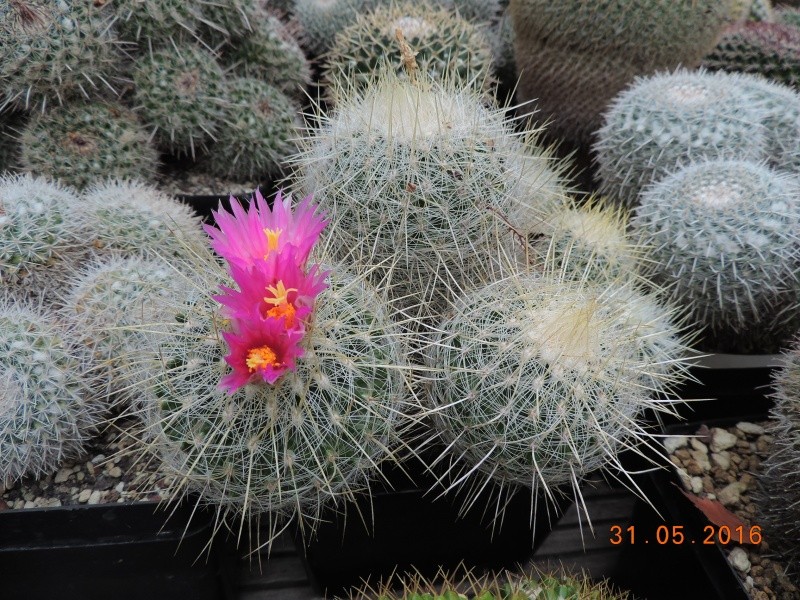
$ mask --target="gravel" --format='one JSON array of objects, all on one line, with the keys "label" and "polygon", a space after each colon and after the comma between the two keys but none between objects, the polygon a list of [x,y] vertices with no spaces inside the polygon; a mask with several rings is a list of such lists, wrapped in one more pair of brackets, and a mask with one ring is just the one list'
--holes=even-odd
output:
[{"label": "gravel", "polygon": [[[747,525],[759,525],[756,507],[749,494],[756,488],[761,461],[769,454],[772,437],[764,432],[766,423],[741,422],[729,428],[708,428],[703,426],[686,443],[686,436],[677,436],[663,440],[665,447],[685,489],[703,498],[716,499],[734,513]],[[729,561],[754,600],[787,600],[800,598],[800,591],[786,574],[787,564],[782,563],[781,557],[770,551],[769,534],[762,530],[763,540],[760,545],[731,545],[724,548]]]}]

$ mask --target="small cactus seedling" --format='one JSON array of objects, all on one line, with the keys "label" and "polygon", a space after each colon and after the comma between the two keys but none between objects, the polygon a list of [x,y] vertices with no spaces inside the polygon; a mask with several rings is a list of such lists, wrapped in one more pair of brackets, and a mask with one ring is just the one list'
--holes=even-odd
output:
[{"label": "small cactus seedling", "polygon": [[654,318],[631,306],[640,294],[629,281],[596,283],[569,281],[556,277],[518,274],[476,289],[459,298],[438,330],[427,359],[429,367],[440,370],[429,384],[432,419],[447,448],[439,459],[446,466],[440,480],[448,489],[462,489],[466,495],[465,511],[483,495],[497,494],[497,507],[486,510],[500,516],[506,499],[521,489],[530,489],[533,511],[539,499],[552,500],[567,486],[578,496],[580,479],[589,472],[601,468],[615,469],[619,478],[629,477],[618,458],[622,451],[637,445],[654,443],[640,416],[647,409],[668,413],[674,410],[666,392],[686,377],[685,344],[677,327],[671,320],[672,311],[653,298],[640,301],[660,311],[655,318],[660,329],[652,327]]},{"label": "small cactus seedling", "polygon": [[183,46],[177,51],[171,47],[152,50],[137,61],[137,68],[134,74],[135,91],[134,96],[135,108],[142,120],[150,126],[157,145],[164,150],[179,155],[195,156],[195,151],[214,139],[214,135],[221,122],[222,102],[224,95],[223,73],[213,54],[198,47]]},{"label": "small cactus seedling", "polygon": [[79,351],[69,345],[70,335],[41,312],[22,304],[13,304],[5,297],[0,303],[0,482],[16,481],[25,476],[39,477],[54,472],[65,460],[77,457],[93,432],[99,416],[99,409],[90,401],[90,387]]},{"label": "small cactus seedling", "polygon": [[17,0],[3,3],[5,7],[0,7],[0,83],[3,89],[0,107],[11,106],[28,110],[44,110],[50,106],[75,97],[94,99],[114,92],[115,76],[119,70],[117,44],[107,11],[93,7],[92,3],[73,0],[39,1]]},{"label": "small cactus seedling", "polygon": [[330,89],[343,88],[336,81],[366,83],[377,76],[385,64],[394,65],[401,76],[405,73],[397,38],[399,31],[410,46],[416,50],[415,59],[419,68],[433,80],[449,79],[481,89],[491,83],[490,74],[492,61],[490,43],[484,32],[475,25],[444,8],[408,1],[377,8],[366,15],[359,15],[353,24],[339,32],[327,56],[327,67],[325,78]]},{"label": "small cactus seedling", "polygon": [[227,81],[226,100],[222,117],[224,124],[218,131],[216,141],[201,162],[208,171],[224,177],[242,180],[262,180],[278,171],[288,156],[296,151],[296,139],[299,135],[299,113],[292,100],[277,88],[256,79],[236,78]]},{"label": "small cactus seedling", "polygon": [[23,130],[21,137],[21,164],[28,171],[62,181],[77,188],[83,188],[98,179],[139,177],[143,179],[154,179],[158,158],[157,151],[149,142],[147,132],[132,112],[120,106],[96,103],[90,104],[77,103],[53,107],[45,113],[34,115]]},{"label": "small cactus seedling", "polygon": [[800,287],[797,274],[800,266],[800,181],[797,177],[746,161],[713,160],[690,165],[661,180],[644,191],[632,222],[633,229],[651,242],[649,272],[655,281],[667,288],[675,304],[685,308],[697,328],[705,328],[703,344],[709,349],[720,351],[760,351],[746,345],[760,343],[779,344],[794,332],[795,311],[785,309],[797,304]]}]

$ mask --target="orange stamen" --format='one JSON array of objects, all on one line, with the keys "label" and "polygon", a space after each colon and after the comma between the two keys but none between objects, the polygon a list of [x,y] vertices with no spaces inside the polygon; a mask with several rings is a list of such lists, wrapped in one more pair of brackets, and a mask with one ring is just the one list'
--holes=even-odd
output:
[{"label": "orange stamen", "polygon": [[247,366],[250,372],[253,372],[259,369],[263,369],[269,366],[275,367],[280,366],[281,362],[278,362],[276,354],[269,346],[266,345],[251,349],[248,353],[246,361]]},{"label": "orange stamen", "polygon": [[288,294],[291,292],[296,292],[297,288],[286,288],[282,281],[278,281],[276,286],[269,286],[265,289],[274,296],[272,297],[264,297],[263,300],[268,305],[272,305],[272,307],[266,311],[265,316],[268,317],[285,318],[285,325],[288,329],[294,327],[296,310],[293,304],[288,301]]},{"label": "orange stamen", "polygon": [[291,304],[284,304],[273,307],[266,312],[266,317],[274,317],[276,318],[285,317],[285,326],[288,328],[293,328],[295,323],[295,318],[296,308]]}]

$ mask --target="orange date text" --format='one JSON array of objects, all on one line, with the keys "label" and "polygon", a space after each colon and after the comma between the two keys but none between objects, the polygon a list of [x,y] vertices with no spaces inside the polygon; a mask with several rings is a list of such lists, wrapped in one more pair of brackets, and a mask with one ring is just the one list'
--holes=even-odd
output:
[{"label": "orange date text", "polygon": [[689,544],[713,545],[718,543],[722,545],[738,544],[759,545],[762,540],[761,527],[757,525],[730,527],[726,525],[719,526],[711,525],[705,525],[701,533],[696,535],[691,535],[683,525],[659,525],[653,530],[644,531],[632,525],[624,527],[620,525],[611,525],[609,535],[611,545],[636,544],[676,545]]}]

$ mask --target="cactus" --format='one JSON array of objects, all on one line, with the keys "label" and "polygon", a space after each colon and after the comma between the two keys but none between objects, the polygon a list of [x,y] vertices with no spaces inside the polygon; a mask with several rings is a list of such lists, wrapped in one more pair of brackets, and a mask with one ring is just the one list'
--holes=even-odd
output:
[{"label": "cactus", "polygon": [[201,220],[188,205],[181,203],[152,186],[139,181],[110,180],[91,186],[83,196],[83,210],[85,224],[83,228],[83,243],[90,247],[95,255],[105,255],[117,253],[167,260],[186,259],[192,252],[207,245],[206,237],[201,228]]},{"label": "cactus", "polygon": [[303,341],[305,354],[297,360],[295,371],[288,371],[272,385],[250,383],[230,394],[220,388],[220,378],[228,368],[223,360],[227,347],[221,335],[230,325],[211,296],[217,284],[229,280],[219,264],[209,260],[195,262],[196,272],[206,282],[170,313],[177,316],[152,338],[150,357],[129,360],[144,372],[134,378],[150,382],[139,388],[148,395],[150,408],[144,412],[153,449],[158,452],[167,471],[177,475],[177,483],[191,488],[219,507],[224,522],[231,526],[228,516],[237,515],[244,519],[266,515],[273,525],[285,518],[298,517],[305,535],[313,531],[324,503],[340,504],[368,486],[376,465],[391,459],[400,442],[398,436],[410,422],[403,416],[410,407],[401,337],[393,324],[386,303],[361,277],[350,274],[338,264],[330,264],[329,287],[318,296],[312,322]]},{"label": "cactus", "polygon": [[800,28],[800,9],[787,6],[778,6],[774,12],[774,22],[796,28]]},{"label": "cactus", "polygon": [[84,231],[81,204],[75,192],[69,188],[28,174],[5,174],[0,177],[0,222],[3,232],[0,242],[0,276],[6,289],[19,296],[43,301],[49,305],[54,298],[54,293],[64,282],[67,272],[82,259],[84,244],[82,237]]},{"label": "cactus", "polygon": [[549,600],[625,600],[630,596],[625,592],[614,592],[606,581],[594,583],[585,574],[575,575],[563,571],[545,572],[533,568],[521,573],[504,572],[496,575],[488,574],[478,575],[470,570],[460,569],[450,573],[440,570],[431,581],[417,573],[393,576],[373,586],[367,583],[349,592],[347,599],[352,600],[528,600],[532,599]]},{"label": "cactus", "polygon": [[297,21],[302,31],[302,43],[313,56],[320,56],[327,50],[338,32],[355,22],[357,15],[367,13],[380,4],[382,0],[296,0],[294,10],[294,17]]},{"label": "cactus", "polygon": [[43,313],[23,304],[13,304],[6,297],[0,303],[0,482],[14,482],[25,476],[40,477],[54,472],[65,460],[77,457],[93,432],[99,416],[98,407],[90,401],[90,389],[79,352],[69,346],[70,334],[48,319]]},{"label": "cactus", "polygon": [[507,9],[498,20],[489,28],[489,35],[496,76],[502,86],[510,92],[514,89],[517,79],[517,71],[514,53],[514,31],[510,14]]},{"label": "cactus", "polygon": [[381,71],[380,67],[386,63],[394,65],[401,76],[405,73],[396,34],[400,29],[406,41],[416,52],[415,59],[419,68],[433,80],[449,79],[481,88],[491,83],[489,76],[491,68],[491,50],[488,38],[481,29],[448,10],[410,1],[377,8],[365,16],[359,15],[354,23],[338,33],[327,55],[327,67],[324,78],[329,88],[336,89],[335,79],[345,83],[355,81],[365,84]]},{"label": "cactus", "polygon": [[62,103],[66,100],[82,96],[88,99],[95,99],[114,92],[115,77],[119,69],[117,41],[114,37],[107,12],[88,3],[74,0],[59,0],[47,2],[21,0],[13,2],[5,2],[5,10],[0,10],[0,82],[3,90],[0,107],[14,107],[29,110],[45,110],[48,106]]},{"label": "cactus", "polygon": [[488,23],[496,19],[503,11],[499,0],[436,0],[436,4],[447,10],[454,11],[461,17],[472,23]]},{"label": "cactus", "polygon": [[126,0],[122,2],[115,2],[116,12],[116,24],[121,38],[126,41],[141,43],[143,47],[155,40],[160,41],[170,39],[176,41],[198,39],[198,28],[201,23],[211,23],[204,17],[203,10],[206,0]]},{"label": "cactus", "polygon": [[770,411],[770,425],[767,432],[774,438],[774,445],[769,455],[761,465],[761,474],[754,500],[758,509],[758,521],[763,527],[771,548],[780,554],[787,565],[795,567],[791,575],[798,576],[796,568],[800,559],[800,546],[797,542],[800,537],[800,339],[796,337],[791,346],[783,353],[781,367],[772,373],[774,406]]},{"label": "cactus", "polygon": [[0,113],[0,172],[15,170],[19,169],[19,156],[20,148],[17,127],[24,126],[26,119],[23,113],[17,112],[8,112],[4,113]]},{"label": "cactus", "polygon": [[635,84],[616,98],[606,113],[604,126],[597,132],[596,159],[601,192],[628,206],[635,206],[641,189],[691,160],[719,158],[758,160],[765,156],[767,131],[760,121],[762,114],[739,84],[740,78],[724,73],[690,72],[680,70],[675,72],[638,79]]},{"label": "cactus", "polygon": [[137,69],[134,74],[135,91],[134,96],[135,108],[143,121],[152,127],[154,138],[159,147],[174,154],[195,156],[195,150],[203,147],[211,140],[220,124],[224,92],[223,73],[212,54],[200,48],[183,45],[177,52],[172,48],[155,49],[137,61]]},{"label": "cactus", "polygon": [[154,179],[158,161],[157,151],[149,142],[147,133],[134,114],[120,106],[96,103],[91,104],[77,103],[60,107],[56,106],[41,114],[34,115],[21,133],[21,164],[28,171],[55,179],[80,189],[97,179],[138,177],[149,179]]},{"label": "cactus", "polygon": [[[533,509],[540,492],[550,501],[568,485],[577,496],[582,475],[599,468],[611,467],[622,471],[617,477],[629,477],[617,458],[620,452],[639,444],[650,445],[653,441],[640,417],[646,409],[672,413],[671,403],[652,398],[650,393],[663,394],[685,378],[684,345],[678,326],[671,322],[672,309],[665,308],[652,296],[637,300],[642,295],[628,282],[574,282],[564,278],[523,274],[512,276],[471,291],[458,299],[437,332],[426,362],[441,373],[429,384],[432,418],[447,448],[439,459],[447,465],[441,480],[449,489],[462,488],[467,496],[463,512],[483,494],[498,494],[497,508],[486,509],[500,515],[505,499],[524,487],[530,490]],[[655,319],[639,308],[645,305],[660,312]]]},{"label": "cactus", "polygon": [[800,263],[800,240],[797,233],[800,226],[800,181],[795,176],[747,161],[711,160],[690,165],[661,180],[644,191],[632,222],[633,229],[651,242],[651,250],[648,255],[651,277],[668,289],[675,304],[684,307],[698,328],[705,328],[703,342],[705,348],[720,351],[761,352],[772,350],[798,327],[796,312],[786,307],[796,305],[800,292],[797,274]]},{"label": "cactus", "polygon": [[246,14],[250,28],[242,33],[238,32],[231,38],[228,46],[222,49],[221,62],[232,72],[241,76],[263,80],[294,98],[305,99],[305,91],[311,80],[311,71],[309,63],[289,28],[271,13],[259,8],[258,4]]},{"label": "cactus", "polygon": [[769,22],[773,21],[773,8],[771,0],[753,0],[750,7],[748,19],[753,22]]},{"label": "cactus", "polygon": [[299,113],[293,102],[278,89],[257,79],[237,78],[228,80],[226,102],[223,118],[225,123],[217,135],[217,140],[201,162],[209,172],[225,177],[249,181],[254,179],[260,181],[279,170],[285,158],[296,150],[296,139],[299,133]]},{"label": "cactus", "polygon": [[601,126],[601,114],[610,100],[638,76],[682,65],[692,69],[714,46],[718,36],[730,19],[731,2],[715,0],[660,0],[645,2],[631,2],[627,0],[608,0],[603,2],[532,0],[512,0],[509,6],[515,33],[515,52],[518,71],[521,75],[517,97],[524,101],[535,101],[544,118],[552,121],[550,128],[553,135],[584,145],[592,142],[592,134]]},{"label": "cactus", "polygon": [[729,72],[742,72],[762,75],[773,81],[797,88],[800,83],[800,30],[795,27],[778,23],[762,22],[748,22],[725,34],[712,52],[704,57],[702,65],[712,71],[721,70]]},{"label": "cactus", "polygon": [[297,168],[292,179],[300,192],[313,194],[333,220],[330,245],[341,255],[351,253],[358,263],[372,272],[374,283],[393,287],[392,296],[421,304],[430,299],[442,300],[458,282],[468,262],[486,264],[494,260],[487,248],[491,246],[502,214],[512,222],[527,219],[562,199],[564,192],[561,177],[566,167],[532,143],[526,147],[512,132],[505,110],[483,105],[480,97],[470,89],[424,82],[424,74],[416,84],[401,80],[393,73],[388,73],[362,93],[341,95],[345,99],[330,116],[321,115],[322,125],[305,138],[305,150],[291,160]]}]

